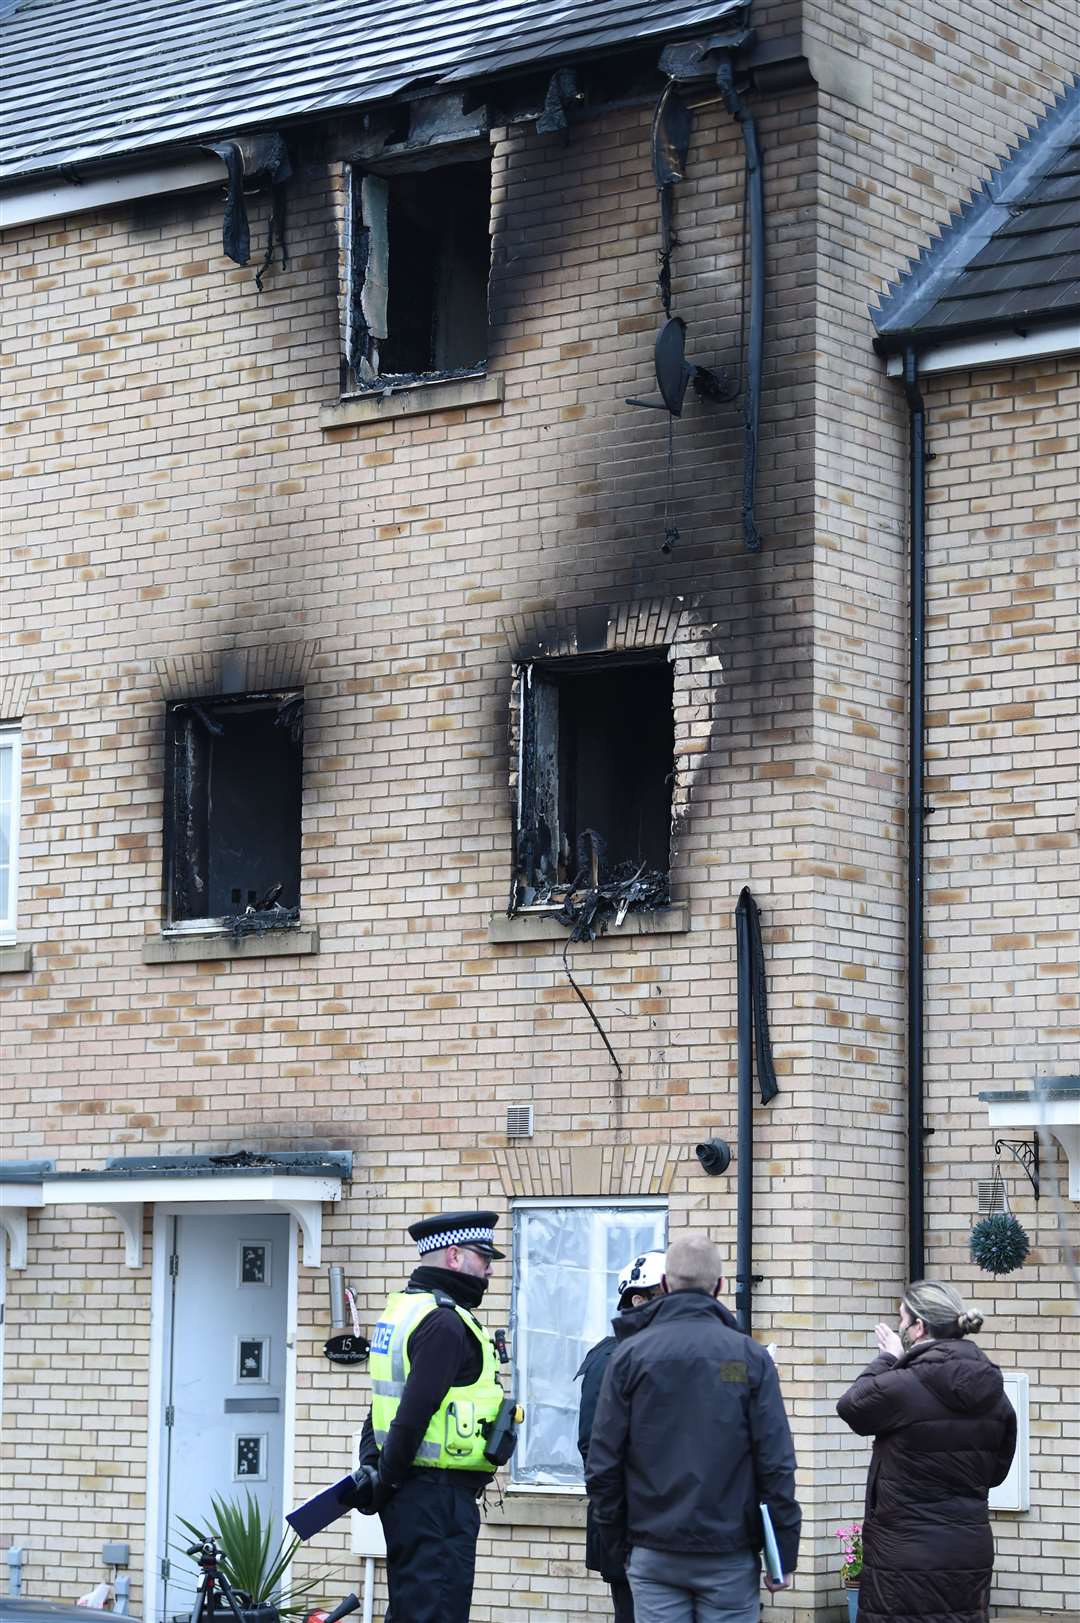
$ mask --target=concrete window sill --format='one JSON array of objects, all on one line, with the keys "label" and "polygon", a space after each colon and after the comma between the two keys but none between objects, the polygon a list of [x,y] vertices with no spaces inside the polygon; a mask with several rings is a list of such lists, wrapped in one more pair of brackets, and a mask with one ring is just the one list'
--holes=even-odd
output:
[{"label": "concrete window sill", "polygon": [[444,379],[402,387],[385,396],[376,393],[344,398],[336,406],[324,408],[320,414],[320,427],[325,430],[392,420],[407,416],[462,409],[470,406],[500,402],[503,398],[504,386],[502,374],[486,374],[478,377]]},{"label": "concrete window sill", "polygon": [[[566,927],[541,914],[518,914],[511,917],[499,913],[489,921],[487,936],[489,941],[500,944],[541,941],[564,942],[569,934]],[[621,926],[611,928],[599,941],[628,939],[641,936],[682,934],[688,930],[688,915],[685,907],[673,906],[653,912],[628,915]]]},{"label": "concrete window sill", "polygon": [[317,927],[302,927],[235,938],[226,932],[202,935],[163,935],[146,939],[142,947],[142,962],[149,964],[166,964],[182,962],[201,962],[309,955],[319,951],[319,940]]},{"label": "concrete window sill", "polygon": [[0,945],[0,973],[24,973],[30,971],[33,965],[33,947],[29,944],[7,943]]},{"label": "concrete window sill", "polygon": [[524,1489],[506,1491],[499,1506],[485,1510],[485,1519],[500,1524],[543,1528],[585,1528],[587,1502],[584,1494],[568,1490],[564,1493],[532,1494]]}]

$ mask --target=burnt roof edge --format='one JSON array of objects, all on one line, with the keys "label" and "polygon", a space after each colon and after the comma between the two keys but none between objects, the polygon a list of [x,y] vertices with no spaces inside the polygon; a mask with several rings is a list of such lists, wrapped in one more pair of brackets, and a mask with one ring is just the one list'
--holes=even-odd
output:
[{"label": "burnt roof edge", "polygon": [[48,1174],[49,1182],[99,1181],[144,1178],[216,1178],[284,1176],[309,1177],[324,1174],[350,1180],[352,1176],[353,1151],[321,1151],[275,1152],[246,1151],[219,1155],[188,1155],[149,1157],[116,1157],[107,1159],[104,1168]]}]

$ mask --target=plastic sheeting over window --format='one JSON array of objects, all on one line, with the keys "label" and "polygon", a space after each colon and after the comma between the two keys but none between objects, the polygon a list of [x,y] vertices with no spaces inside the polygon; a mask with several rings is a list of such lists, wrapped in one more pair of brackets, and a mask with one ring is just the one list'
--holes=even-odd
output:
[{"label": "plastic sheeting over window", "polygon": [[513,1465],[513,1482],[541,1487],[581,1488],[583,1475],[577,1444],[577,1417],[580,1388],[574,1377],[588,1349],[610,1332],[610,1320],[617,1307],[616,1284],[619,1272],[636,1254],[665,1247],[667,1215],[663,1202],[639,1202],[514,1208],[514,1306],[515,1352],[519,1376],[518,1395],[525,1406],[525,1421]]}]

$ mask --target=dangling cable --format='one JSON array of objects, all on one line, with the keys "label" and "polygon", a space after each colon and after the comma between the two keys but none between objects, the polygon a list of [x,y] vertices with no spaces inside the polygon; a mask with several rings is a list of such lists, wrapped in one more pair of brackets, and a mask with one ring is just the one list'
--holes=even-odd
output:
[{"label": "dangling cable", "polygon": [[598,1018],[570,970],[568,960],[568,953],[572,938],[568,937],[562,953],[563,966],[571,986],[585,1009],[602,1040],[620,1078],[623,1074],[622,1067]]},{"label": "dangling cable", "polygon": [[662,545],[662,553],[669,554],[680,538],[680,532],[672,517],[672,511],[674,500],[675,475],[674,468],[674,419],[669,413],[667,433],[668,437],[666,479],[664,514],[664,539]]}]

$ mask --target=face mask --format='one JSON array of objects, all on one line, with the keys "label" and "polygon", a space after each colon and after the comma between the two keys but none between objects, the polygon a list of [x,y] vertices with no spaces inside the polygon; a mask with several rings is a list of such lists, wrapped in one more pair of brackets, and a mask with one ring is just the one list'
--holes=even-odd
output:
[{"label": "face mask", "polygon": [[902,1345],[907,1352],[917,1344],[917,1339],[914,1334],[915,1326],[910,1325],[902,1328],[899,1333]]}]

